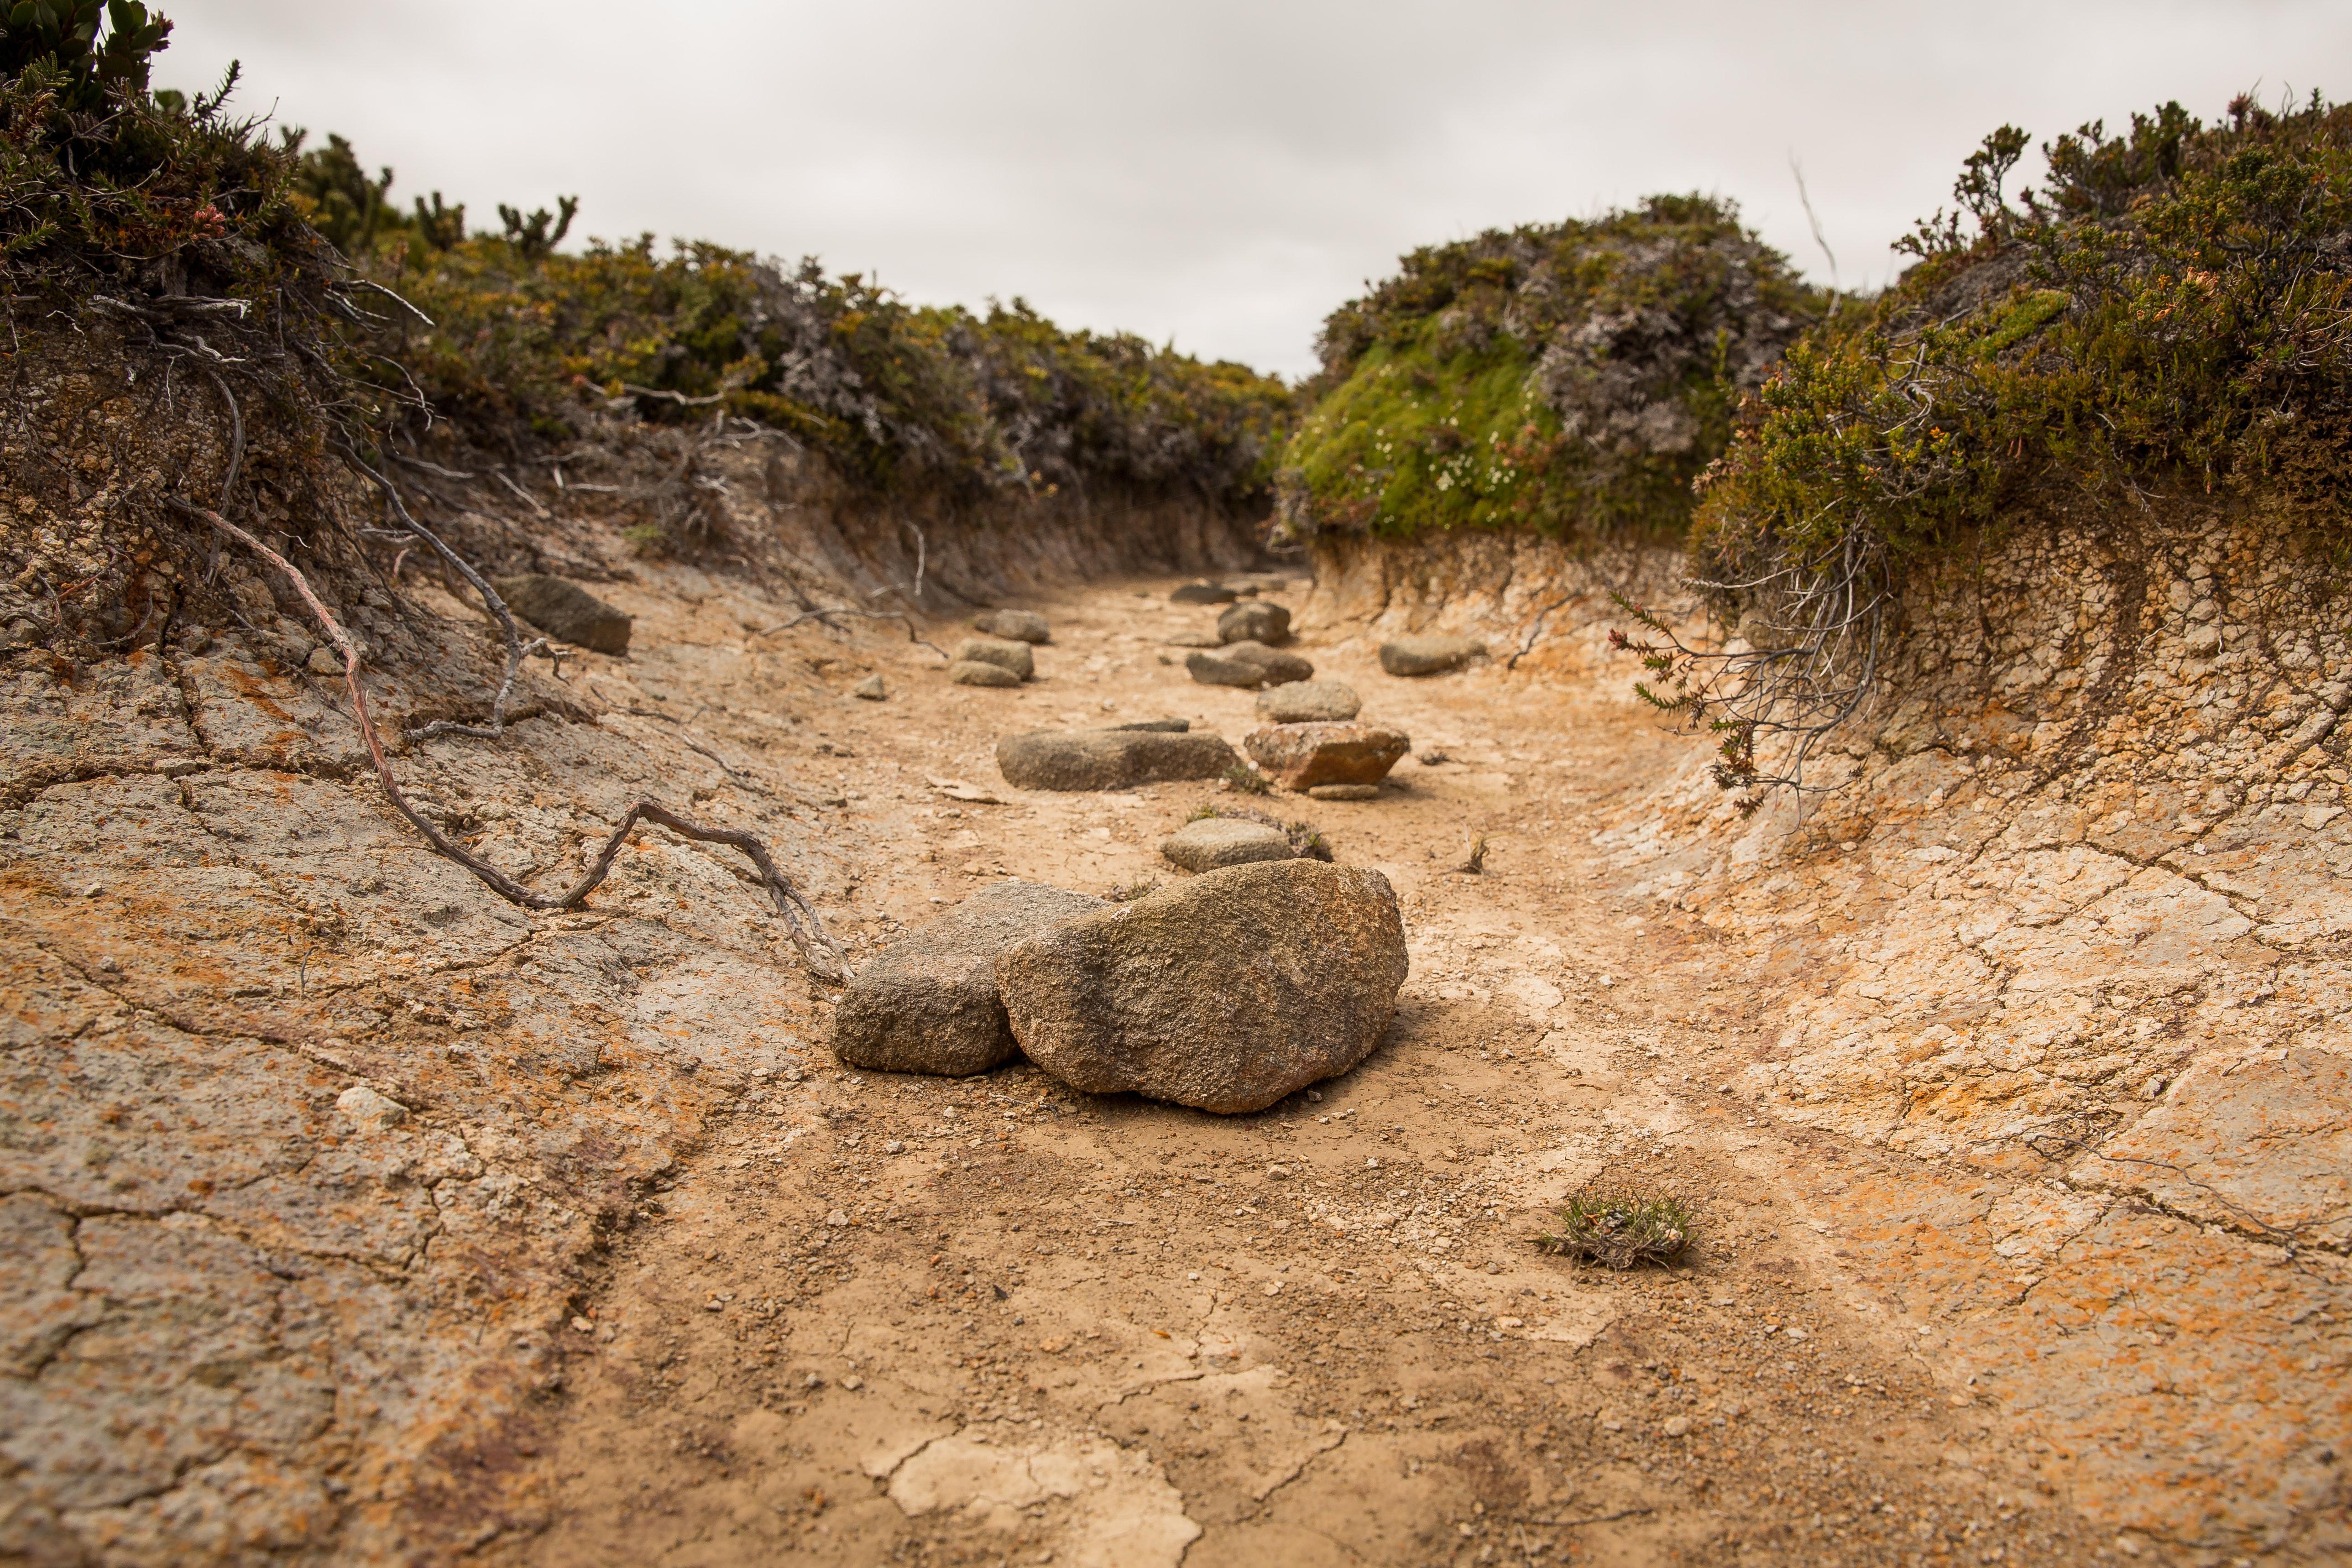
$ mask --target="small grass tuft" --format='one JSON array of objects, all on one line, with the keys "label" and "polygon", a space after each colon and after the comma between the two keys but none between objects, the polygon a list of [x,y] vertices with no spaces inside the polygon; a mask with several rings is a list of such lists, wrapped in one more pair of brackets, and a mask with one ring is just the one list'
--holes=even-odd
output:
[{"label": "small grass tuft", "polygon": [[1645,1261],[1669,1265],[1686,1249],[1696,1221],[1691,1205],[1677,1196],[1627,1190],[1604,1193],[1589,1192],[1573,1195],[1559,1213],[1558,1229],[1533,1238],[1546,1251],[1625,1270]]},{"label": "small grass tuft", "polygon": [[1333,860],[1333,854],[1328,841],[1321,833],[1308,823],[1298,821],[1286,824],[1284,828],[1295,855],[1299,858],[1318,859],[1328,863]]},{"label": "small grass tuft", "polygon": [[1272,781],[1247,764],[1238,763],[1224,772],[1223,781],[1234,790],[1246,794],[1261,795],[1270,793],[1273,787]]},{"label": "small grass tuft", "polygon": [[1185,819],[1186,824],[1220,817],[1221,814],[1214,805],[1204,804],[1195,808]]},{"label": "small grass tuft", "polygon": [[1131,882],[1114,886],[1107,891],[1106,898],[1112,903],[1124,903],[1134,901],[1158,890],[1161,885],[1158,879],[1139,878]]}]

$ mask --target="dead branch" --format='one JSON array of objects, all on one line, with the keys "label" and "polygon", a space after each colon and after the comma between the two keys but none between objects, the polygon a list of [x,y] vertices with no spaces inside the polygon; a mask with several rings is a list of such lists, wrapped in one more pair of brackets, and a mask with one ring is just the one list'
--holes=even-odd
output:
[{"label": "dead branch", "polygon": [[526,504],[541,519],[551,519],[552,513],[501,470],[492,470],[492,476]]},{"label": "dead branch", "polygon": [[[725,393],[698,396],[689,396],[675,391],[643,387],[631,384],[622,383],[624,393],[632,396],[670,401],[681,406],[706,406],[722,402],[726,396]],[[627,397],[607,400],[613,405],[625,405]]]},{"label": "dead branch", "polygon": [[505,643],[506,661],[501,681],[493,699],[491,722],[487,726],[468,725],[447,720],[436,721],[408,732],[412,741],[450,734],[493,740],[502,738],[506,722],[506,708],[521,665],[532,653],[548,651],[547,639],[539,637],[525,644],[511,612],[488,581],[463,557],[409,513],[399,493],[387,478],[359,458],[355,452],[343,448],[344,458],[382,489],[397,519],[478,590],[500,628]]},{"label": "dead branch", "polygon": [[778,625],[750,634],[753,639],[761,638],[793,628],[814,619],[832,627],[831,616],[845,616],[882,620],[896,620],[905,625],[911,643],[929,648],[944,658],[951,658],[945,650],[918,635],[917,625],[912,616],[903,612],[882,612],[850,606],[814,608],[801,613]]},{"label": "dead branch", "polygon": [[648,798],[634,801],[606,840],[590,868],[575,885],[559,896],[536,892],[451,840],[409,803],[399,788],[369,712],[360,676],[362,658],[357,647],[296,566],[249,532],[212,510],[174,498],[172,505],[209,523],[283,574],[344,660],[344,676],[356,720],[381,784],[393,805],[438,853],[466,868],[499,895],[521,907],[541,910],[579,909],[609,874],[619,849],[640,821],[649,821],[695,841],[730,845],[746,855],[758,871],[790,938],[814,973],[828,981],[845,982],[852,973],[845,956],[824,931],[816,911],[775,864],[760,838],[747,830],[708,826],[674,813]]}]

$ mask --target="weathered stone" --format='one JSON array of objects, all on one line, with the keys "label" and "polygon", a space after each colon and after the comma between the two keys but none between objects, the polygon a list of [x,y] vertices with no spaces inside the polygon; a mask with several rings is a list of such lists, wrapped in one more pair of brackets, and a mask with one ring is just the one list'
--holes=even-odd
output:
[{"label": "weathered stone", "polygon": [[1244,740],[1244,746],[1254,763],[1286,787],[1301,793],[1328,784],[1377,784],[1412,747],[1408,735],[1391,727],[1348,722],[1305,722],[1272,726],[1252,731]]},{"label": "weathered stone", "polygon": [[1417,636],[1383,642],[1378,654],[1383,669],[1391,676],[1416,677],[1446,672],[1486,654],[1484,642],[1466,637]]},{"label": "weathered stone", "polygon": [[1212,871],[1112,910],[1078,918],[1009,948],[996,962],[997,980],[1015,1037],[1032,1061],[1069,1085],[1095,1094],[1129,1091],[1224,1114],[1257,1110],[1304,1086],[1348,1070],[1371,1052],[1387,1027],[1409,965],[1401,915],[1390,883],[1376,870],[1289,859]]},{"label": "weathered stone", "polygon": [[1309,679],[1313,673],[1312,663],[1298,656],[1273,649],[1251,640],[1229,644],[1213,652],[1200,652],[1187,656],[1186,666],[1195,682],[1255,689],[1269,684],[1290,684]]},{"label": "weathered stone", "polygon": [[1347,721],[1354,718],[1360,710],[1360,699],[1353,688],[1341,681],[1327,680],[1299,680],[1268,687],[1260,692],[1255,703],[1259,716],[1274,723]]},{"label": "weathered stone", "polygon": [[945,671],[950,683],[969,686],[1001,688],[1013,688],[1022,685],[1021,677],[999,664],[971,660],[959,659],[950,663]]},{"label": "weathered stone", "polygon": [[1220,640],[1227,644],[1253,642],[1272,646],[1286,641],[1290,636],[1290,616],[1287,609],[1279,605],[1263,601],[1234,604],[1218,616],[1217,628]]},{"label": "weathered stone", "polygon": [[1099,727],[1109,731],[1123,731],[1183,733],[1190,731],[1190,720],[1175,717],[1164,717],[1156,719],[1131,721]]},{"label": "weathered stone", "polygon": [[887,700],[887,692],[883,677],[877,672],[867,677],[855,685],[852,689],[853,696],[866,700],[879,701]]},{"label": "weathered stone", "polygon": [[1045,617],[1034,613],[1013,610],[996,610],[980,615],[973,623],[976,629],[990,637],[1034,644],[1043,644],[1050,641],[1050,627]]},{"label": "weathered stone", "polygon": [[1034,671],[1034,653],[1028,642],[1001,638],[965,638],[958,644],[954,655],[955,660],[992,664],[1012,672],[1018,679],[1025,681],[1033,678]]},{"label": "weathered stone", "polygon": [[1121,729],[1070,731],[1036,731],[1008,737],[999,742],[996,758],[1003,778],[1015,787],[1066,791],[1122,789],[1143,784],[1213,778],[1240,764],[1240,759],[1222,738],[1213,734]]},{"label": "weathered stone", "polygon": [[1380,785],[1369,784],[1328,784],[1310,786],[1307,792],[1312,799],[1332,801],[1365,801],[1378,798],[1381,793]]},{"label": "weathered stone", "polygon": [[1181,585],[1171,593],[1171,603],[1189,605],[1231,604],[1236,597],[1234,591],[1222,586],[1203,582],[1196,582]]},{"label": "weathered stone", "polygon": [[1286,834],[1278,828],[1247,819],[1210,817],[1188,823],[1161,843],[1161,853],[1170,862],[1185,870],[1201,873],[1237,865],[1293,858],[1295,851]]},{"label": "weathered stone", "polygon": [[1013,1056],[1016,1048],[994,981],[993,962],[1002,952],[1055,924],[1107,907],[1100,900],[1038,884],[1009,879],[991,887],[940,917],[899,939],[856,973],[834,1013],[834,1049],[845,1064],[872,1069],[964,1077],[989,1069]]},{"label": "weathered stone", "polygon": [[619,657],[628,652],[633,618],[566,579],[542,574],[495,578],[493,584],[514,614],[557,639],[604,654]]}]

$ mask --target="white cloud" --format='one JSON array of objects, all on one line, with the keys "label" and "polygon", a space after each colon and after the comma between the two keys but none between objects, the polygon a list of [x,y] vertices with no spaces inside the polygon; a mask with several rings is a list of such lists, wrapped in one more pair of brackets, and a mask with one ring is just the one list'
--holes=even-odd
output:
[{"label": "white cloud", "polygon": [[1822,274],[1787,166],[1797,154],[1848,284],[1886,278],[1891,240],[1945,198],[1959,161],[1993,125],[2014,121],[2041,137],[2175,97],[2209,118],[2236,91],[2336,87],[2294,74],[2352,58],[2352,9],[2330,0],[1985,0],[1974,5],[1686,0],[1638,6],[1521,0],[1212,0],[1142,5],[1088,0],[868,0],[855,5],[739,0],[660,7],[582,0],[166,0],[178,29],[157,79],[195,88],[242,58],[245,108],[354,139],[363,158],[396,168],[399,197],[439,188],[489,222],[499,200],[534,206],[578,192],[586,233],[686,235],[874,273],[919,300],[1023,295],[1066,325],[1132,330],[1195,352],[1300,374],[1321,317],[1412,247],[1507,225],[1586,214],[1659,190],[1705,189],[1737,198],[1769,240]]}]

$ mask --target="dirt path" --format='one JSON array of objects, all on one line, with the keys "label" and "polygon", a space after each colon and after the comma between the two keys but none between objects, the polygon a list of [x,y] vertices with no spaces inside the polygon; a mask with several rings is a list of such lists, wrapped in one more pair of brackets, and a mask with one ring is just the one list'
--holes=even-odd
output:
[{"label": "dirt path", "polygon": [[[1397,789],[1373,804],[1281,803],[1398,887],[1414,961],[1398,1020],[1381,1048],[1348,1077],[1244,1118],[1073,1094],[1022,1064],[961,1083],[840,1070],[816,1040],[779,1039],[778,1061],[621,1242],[565,1334],[566,1400],[519,1430],[505,1491],[536,1531],[509,1531],[483,1554],[518,1563],[1037,1563],[1098,1564],[2084,1561],[2095,1552],[2034,1448],[1937,1369],[1950,1331],[1931,1278],[1889,1276],[1839,1226],[1885,1191],[1914,1216],[1949,1171],[1764,1120],[1733,1089],[1776,1005],[1750,962],[1622,890],[1591,840],[1617,806],[1674,766],[1682,747],[1597,687],[1482,674],[1413,683],[1383,677],[1360,647],[1303,648],[1416,740]],[[948,688],[916,649],[887,671],[893,697],[816,719],[871,864],[860,867],[850,928],[882,937],[1003,874],[1093,891],[1171,875],[1155,851],[1215,786],[1063,797],[1005,789],[990,752],[1005,731],[1177,713],[1237,739],[1253,722],[1250,695],[1191,684],[1166,640],[1209,619],[1166,604],[1166,584],[1124,583],[1037,605],[1056,626],[1037,684],[1016,693]],[[1614,1277],[1542,1256],[1528,1240],[1562,1194],[1597,1177],[1673,1190],[1705,1206],[1687,1267]],[[764,698],[740,664],[682,655],[634,670],[667,704],[755,710]],[[1451,872],[1475,835],[1490,840],[1484,875]],[[1002,804],[960,802],[930,782],[960,779]]]}]

